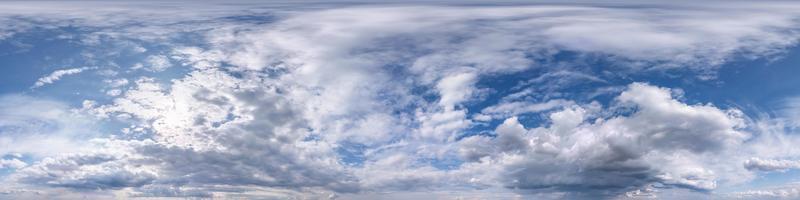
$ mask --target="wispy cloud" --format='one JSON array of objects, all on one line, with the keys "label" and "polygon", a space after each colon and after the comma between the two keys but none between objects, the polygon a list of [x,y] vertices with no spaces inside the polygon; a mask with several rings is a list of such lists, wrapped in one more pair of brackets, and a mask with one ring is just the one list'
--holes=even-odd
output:
[{"label": "wispy cloud", "polygon": [[77,74],[82,72],[86,70],[93,69],[89,67],[80,67],[82,68],[77,68],[63,69],[54,71],[48,75],[40,78],[37,80],[31,88],[36,88],[41,87],[48,84],[51,84],[60,79],[64,76]]}]

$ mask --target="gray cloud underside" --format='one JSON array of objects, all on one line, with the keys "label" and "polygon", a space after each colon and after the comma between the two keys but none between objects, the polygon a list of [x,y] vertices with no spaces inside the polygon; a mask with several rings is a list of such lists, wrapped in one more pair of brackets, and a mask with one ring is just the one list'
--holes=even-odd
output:
[{"label": "gray cloud underside", "polygon": [[[543,79],[561,79],[565,85],[573,81],[604,81],[577,67],[556,70],[545,65],[559,52],[571,52],[593,58],[598,57],[618,63],[612,70],[621,74],[658,73],[668,70],[688,70],[701,79],[714,79],[718,66],[731,60],[774,56],[797,43],[798,4],[788,2],[772,5],[742,2],[719,8],[670,6],[630,7],[557,5],[506,7],[398,6],[304,7],[289,9],[268,6],[247,11],[251,14],[274,13],[265,24],[223,19],[244,9],[233,5],[215,7],[207,5],[152,7],[142,4],[82,4],[36,7],[31,4],[4,2],[5,17],[19,15],[32,21],[1,30],[4,39],[38,26],[49,28],[71,25],[89,27],[94,31],[79,40],[87,45],[96,45],[100,34],[120,40],[136,39],[172,45],[166,54],[148,58],[146,70],[159,72],[178,65],[189,67],[192,71],[168,83],[145,77],[131,78],[131,88],[117,93],[111,103],[97,105],[89,101],[75,112],[97,119],[122,121],[131,124],[120,137],[95,139],[91,149],[59,154],[44,152],[38,154],[45,159],[24,165],[4,160],[19,169],[4,179],[0,192],[18,195],[44,195],[49,192],[72,191],[138,197],[209,197],[213,195],[328,198],[346,195],[429,190],[494,190],[552,198],[585,197],[598,194],[605,197],[646,196],[675,187],[708,193],[723,185],[740,184],[753,179],[758,170],[797,168],[795,161],[785,160],[800,155],[789,146],[795,138],[773,130],[769,121],[755,122],[736,109],[706,104],[691,105],[680,101],[678,91],[639,82],[607,89],[616,98],[610,105],[539,96],[532,90],[513,94],[471,116],[464,105],[481,99],[483,90],[476,83],[486,77],[512,74],[532,69],[545,69],[549,77],[524,84],[542,85],[542,91],[558,90]],[[494,137],[480,135],[460,138],[462,132],[487,120],[504,120],[490,131]],[[337,151],[352,145],[363,147],[362,164],[348,165]],[[515,115],[546,112],[546,124],[525,128]],[[184,45],[172,39],[185,32],[200,34],[202,46]],[[437,166],[430,161],[458,161],[450,169]],[[426,99],[417,91],[421,88],[436,99]],[[89,12],[79,9],[85,5],[96,9]],[[56,103],[53,109],[70,110]],[[10,149],[15,152],[30,153],[25,149]]]}]

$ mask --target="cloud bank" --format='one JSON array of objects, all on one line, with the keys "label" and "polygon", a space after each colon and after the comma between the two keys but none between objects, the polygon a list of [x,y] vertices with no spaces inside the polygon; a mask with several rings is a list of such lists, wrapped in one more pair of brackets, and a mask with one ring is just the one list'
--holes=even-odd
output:
[{"label": "cloud bank", "polygon": [[[781,171],[798,168],[793,158],[800,157],[790,146],[796,137],[772,128],[781,120],[755,119],[733,106],[686,100],[681,89],[661,87],[635,77],[643,75],[665,76],[679,72],[696,81],[714,81],[723,64],[737,60],[772,59],[798,43],[798,5],[787,1],[769,5],[741,1],[717,7],[664,4],[623,6],[550,4],[513,6],[371,5],[250,4],[200,4],[80,3],[61,7],[9,2],[3,19],[16,14],[25,21],[16,29],[3,29],[2,40],[36,29],[57,29],[69,26],[86,28],[67,37],[91,50],[114,45],[114,53],[85,53],[81,57],[91,61],[112,60],[110,67],[97,67],[105,100],[86,97],[81,106],[70,107],[60,102],[11,97],[1,99],[0,136],[8,147],[0,148],[0,169],[14,169],[1,179],[0,198],[58,197],[62,193],[93,195],[100,197],[340,198],[355,199],[383,193],[414,194],[421,191],[464,191],[508,197],[571,198],[654,197],[670,189],[709,194],[719,188],[753,181],[761,171]],[[39,138],[63,138],[64,144],[73,144],[77,138],[88,145],[56,153],[27,149],[13,143]],[[83,118],[120,125],[105,135],[85,134]],[[34,82],[34,89],[91,68],[57,70]],[[31,120],[49,119],[39,128],[57,131],[40,131]],[[577,93],[572,87],[597,87]],[[95,8],[90,14],[77,8]],[[26,114],[21,108],[37,108]]]}]

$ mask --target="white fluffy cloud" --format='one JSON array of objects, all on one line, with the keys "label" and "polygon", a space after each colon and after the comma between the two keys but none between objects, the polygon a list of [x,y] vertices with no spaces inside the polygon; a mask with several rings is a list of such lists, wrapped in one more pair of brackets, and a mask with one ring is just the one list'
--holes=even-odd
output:
[{"label": "white fluffy cloud", "polygon": [[[119,169],[139,178],[113,176],[108,179],[142,180],[120,186],[95,178],[81,178],[81,184],[56,186],[75,187],[82,185],[99,185],[96,187],[137,187],[147,185],[156,188],[174,186],[197,187],[201,186],[210,190],[217,186],[245,186],[254,185],[279,188],[319,188],[336,191],[358,191],[358,185],[338,161],[333,153],[332,145],[327,142],[313,139],[299,107],[281,94],[282,92],[272,80],[239,79],[215,69],[194,71],[166,88],[148,78],[136,81],[136,87],[115,100],[114,104],[92,107],[92,112],[101,117],[111,117],[134,121],[132,128],[144,127],[152,133],[152,141],[137,142],[111,141],[127,148],[122,154],[131,156],[122,156],[111,154],[111,158],[96,163],[84,164],[94,169],[99,167],[98,174]],[[47,171],[48,162],[41,161],[32,167]],[[36,182],[38,176],[34,174],[21,179]],[[141,172],[142,169],[130,170],[132,164],[152,171]],[[87,171],[80,168],[71,171]],[[89,173],[90,177],[101,176]],[[65,177],[76,177],[65,173]],[[75,157],[65,157],[67,161]]]},{"label": "white fluffy cloud", "polygon": [[15,169],[22,168],[26,166],[28,164],[22,161],[17,158],[11,158],[9,159],[0,159],[0,169]]},{"label": "white fluffy cloud", "polygon": [[172,66],[171,62],[170,61],[166,56],[161,55],[159,56],[149,56],[146,60],[148,66],[147,70],[157,72],[163,71]]},{"label": "white fluffy cloud", "polygon": [[474,162],[503,166],[498,178],[505,187],[535,189],[594,190],[605,192],[616,190],[632,190],[646,187],[653,183],[704,190],[714,190],[719,183],[739,178],[737,173],[747,173],[742,167],[737,171],[716,167],[730,164],[737,165],[736,161],[714,159],[713,155],[725,155],[743,143],[747,135],[739,129],[744,125],[741,113],[736,110],[723,110],[710,105],[688,105],[673,99],[670,90],[634,82],[616,98],[619,105],[635,108],[629,115],[606,118],[590,118],[591,113],[581,107],[575,106],[550,114],[550,125],[526,129],[514,118],[509,118],[495,130],[497,137],[492,139],[465,139],[462,155]]},{"label": "white fluffy cloud", "polygon": [[[72,13],[36,19],[96,27],[103,34],[148,39],[168,40],[175,34],[190,32],[204,37],[198,43],[171,47],[171,55],[148,56],[141,62],[151,73],[184,64],[190,72],[176,79],[162,80],[155,77],[127,77],[108,81],[112,100],[107,103],[87,103],[82,110],[99,118],[127,124],[119,133],[95,142],[94,150],[60,155],[52,154],[21,169],[10,177],[18,184],[57,188],[109,190],[135,196],[181,196],[248,195],[254,191],[282,195],[347,193],[356,192],[411,191],[423,189],[512,189],[521,193],[545,191],[565,199],[569,193],[638,194],[673,187],[704,191],[753,178],[754,169],[792,168],[795,164],[775,159],[788,152],[766,152],[762,149],[773,140],[753,135],[742,112],[709,104],[682,103],[676,90],[639,83],[608,89],[609,94],[625,88],[608,107],[595,102],[584,105],[566,95],[528,99],[540,91],[521,89],[494,104],[470,111],[469,104],[482,99],[487,91],[507,88],[481,88],[480,80],[539,68],[545,76],[522,83],[520,87],[555,88],[574,80],[605,81],[580,69],[549,67],[556,54],[571,53],[615,62],[609,68],[619,75],[676,69],[694,71],[702,78],[713,78],[714,70],[727,60],[772,55],[796,43],[797,5],[788,3],[779,7],[743,2],[724,7],[619,7],[559,5],[506,7],[377,6],[281,11],[279,21],[244,26],[239,22],[214,22],[230,16],[237,7],[187,7],[196,11],[161,9],[124,9],[123,17],[90,14],[68,7],[63,10],[48,7],[29,12],[18,4],[4,9],[20,14]],[[533,113],[546,114],[545,125],[527,128],[514,116]],[[69,116],[61,112],[51,115],[19,114],[28,118],[50,119],[71,128],[81,123],[60,122]],[[504,119],[490,134],[466,134],[483,122]],[[86,69],[56,72],[39,80],[37,87]],[[0,113],[0,122],[19,126],[31,124]],[[35,151],[14,145],[0,153]],[[117,4],[99,6],[99,13],[112,12]],[[28,136],[22,136],[0,141],[8,145]],[[1,111],[15,111],[22,100]],[[46,104],[59,110],[67,109],[62,104]],[[116,29],[118,25],[133,24],[132,28]],[[96,34],[83,41],[92,45]],[[747,161],[749,155],[766,159]],[[199,22],[181,21],[196,18]]]}]

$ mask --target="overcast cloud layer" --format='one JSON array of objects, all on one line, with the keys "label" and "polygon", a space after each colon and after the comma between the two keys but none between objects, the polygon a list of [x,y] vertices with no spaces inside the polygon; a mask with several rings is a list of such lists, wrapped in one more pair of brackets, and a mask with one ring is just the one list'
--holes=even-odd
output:
[{"label": "overcast cloud layer", "polygon": [[[800,92],[779,74],[797,74],[797,45],[800,40],[800,3],[751,1],[720,2],[710,1],[706,4],[621,2],[527,3],[419,3],[176,2],[0,2],[0,62],[6,75],[0,75],[0,199],[230,198],[261,199],[532,199],[658,199],[800,198],[800,136]],[[736,87],[738,82],[766,79],[774,80],[750,90]],[[746,71],[778,68],[770,74]]]}]

